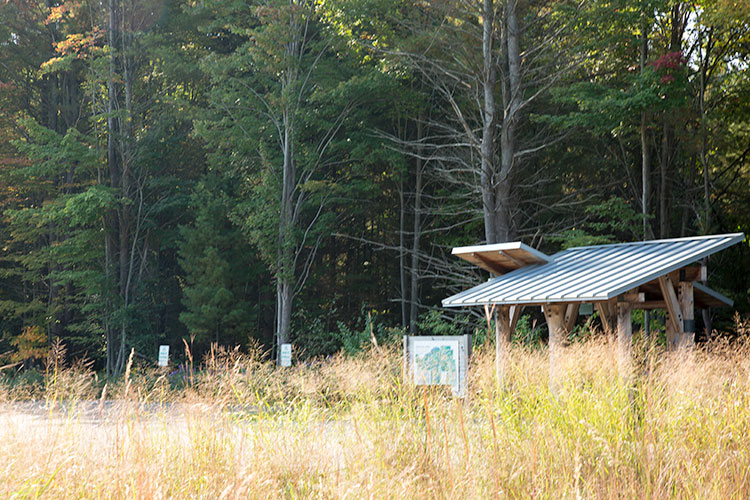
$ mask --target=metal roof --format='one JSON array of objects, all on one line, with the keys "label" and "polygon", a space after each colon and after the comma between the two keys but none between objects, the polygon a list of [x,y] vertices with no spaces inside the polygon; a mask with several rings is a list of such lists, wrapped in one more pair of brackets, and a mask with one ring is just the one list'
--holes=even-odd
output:
[{"label": "metal roof", "polygon": [[539,304],[561,302],[587,302],[608,300],[732,245],[744,240],[744,233],[729,234],[580,247],[564,250],[550,257],[551,262],[525,266],[443,300],[443,306],[450,307],[492,304]]},{"label": "metal roof", "polygon": [[521,242],[508,242],[498,244],[480,245],[454,248],[452,254],[461,258],[497,275],[501,275],[531,264],[551,262],[551,258],[545,254]]},{"label": "metal roof", "polygon": [[731,307],[734,303],[733,300],[714,290],[698,282],[694,282],[695,304],[701,304],[710,307],[718,307],[727,306]]}]

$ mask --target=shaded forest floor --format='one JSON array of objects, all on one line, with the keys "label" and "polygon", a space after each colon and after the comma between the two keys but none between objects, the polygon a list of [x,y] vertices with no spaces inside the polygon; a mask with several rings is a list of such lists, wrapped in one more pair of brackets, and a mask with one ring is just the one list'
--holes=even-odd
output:
[{"label": "shaded forest floor", "polygon": [[418,389],[402,382],[400,353],[394,348],[282,370],[235,351],[217,352],[202,368],[177,385],[165,376],[134,367],[125,379],[104,389],[92,373],[82,369],[58,369],[37,389],[3,385],[0,394],[0,498],[531,498],[746,498],[750,493],[750,341],[719,342],[683,354],[667,353],[657,346],[636,343],[636,378],[628,385],[617,378],[615,344],[599,336],[566,348],[563,384],[556,397],[549,393],[547,351],[543,348],[514,347],[506,387],[495,386],[492,349],[477,348],[471,363],[469,397],[459,401],[443,391]]}]

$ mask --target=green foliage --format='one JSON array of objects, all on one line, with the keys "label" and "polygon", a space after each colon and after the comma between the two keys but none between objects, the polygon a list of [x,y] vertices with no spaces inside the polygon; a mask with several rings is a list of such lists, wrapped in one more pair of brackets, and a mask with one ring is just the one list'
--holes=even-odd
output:
[{"label": "green foliage", "polygon": [[264,278],[253,249],[246,243],[239,230],[229,221],[230,201],[222,185],[209,178],[196,186],[189,207],[195,215],[194,223],[180,227],[179,262],[185,274],[182,290],[185,310],[178,316],[196,342],[204,348],[211,342],[223,345],[245,345],[253,337],[259,334],[256,330],[258,310],[258,304],[251,301],[251,295],[257,286],[258,280]]},{"label": "green foliage", "polygon": [[378,345],[398,344],[405,332],[402,329],[390,327],[380,320],[370,312],[365,315],[364,310],[355,327],[350,327],[343,322],[339,322],[337,335],[340,341],[342,351],[349,355],[355,355],[370,347],[374,347],[373,338]]},{"label": "green foliage", "polygon": [[560,242],[564,248],[638,240],[642,234],[642,224],[643,216],[635,211],[626,201],[618,197],[613,197],[603,202],[586,207],[585,212],[588,216],[587,220],[579,227],[571,228],[549,238],[553,241]]}]

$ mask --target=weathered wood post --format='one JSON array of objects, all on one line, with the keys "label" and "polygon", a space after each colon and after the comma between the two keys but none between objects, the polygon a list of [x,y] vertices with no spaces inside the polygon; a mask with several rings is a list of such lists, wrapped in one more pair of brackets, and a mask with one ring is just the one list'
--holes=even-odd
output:
[{"label": "weathered wood post", "polygon": [[608,301],[604,302],[600,302],[594,303],[599,314],[600,319],[605,332],[608,335],[615,335],[616,325],[616,310],[612,301]]},{"label": "weathered wood post", "polygon": [[629,380],[632,374],[632,305],[628,302],[617,302],[617,355],[618,371],[621,379],[625,381]]},{"label": "weathered wood post", "polygon": [[549,331],[549,387],[553,395],[556,395],[561,385],[562,363],[563,350],[566,342],[565,315],[567,308],[567,304],[548,304],[542,307]]},{"label": "weathered wood post", "polygon": [[512,332],[511,329],[510,306],[498,306],[495,311],[495,333],[496,355],[495,363],[496,375],[496,380],[499,388],[503,387],[508,363],[508,359]]},{"label": "weathered wood post", "polygon": [[[695,325],[694,302],[694,287],[692,282],[684,281],[679,282],[679,301],[683,319],[683,330],[680,334],[679,345],[680,349],[694,346],[695,340]],[[680,274],[684,274],[683,270]]]},{"label": "weathered wood post", "polygon": [[674,326],[676,322],[672,320],[668,311],[666,313],[665,329],[666,341],[666,346],[668,351],[673,351],[677,349],[680,339],[680,335],[678,330]]}]

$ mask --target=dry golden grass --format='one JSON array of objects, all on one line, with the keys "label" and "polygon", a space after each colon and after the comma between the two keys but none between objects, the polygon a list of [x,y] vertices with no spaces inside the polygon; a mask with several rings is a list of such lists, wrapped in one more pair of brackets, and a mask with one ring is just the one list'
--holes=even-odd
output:
[{"label": "dry golden grass", "polygon": [[0,498],[132,498],[261,499],[286,498],[698,498],[750,498],[750,343],[720,344],[682,354],[665,353],[652,346],[637,346],[637,376],[626,386],[617,378],[614,345],[601,338],[570,346],[565,352],[566,374],[560,392],[553,398],[548,389],[546,350],[514,347],[506,388],[495,387],[492,353],[480,348],[472,360],[470,396],[461,402],[440,391],[412,387],[401,382],[401,358],[396,350],[353,358],[338,357],[314,366],[299,366],[284,371],[234,352],[218,353],[186,389],[172,390],[161,379],[133,370],[129,383],[109,388],[107,396],[117,403],[100,402],[101,391],[90,374],[73,371],[59,372],[55,385],[49,382],[38,412],[7,402],[0,419]]}]

